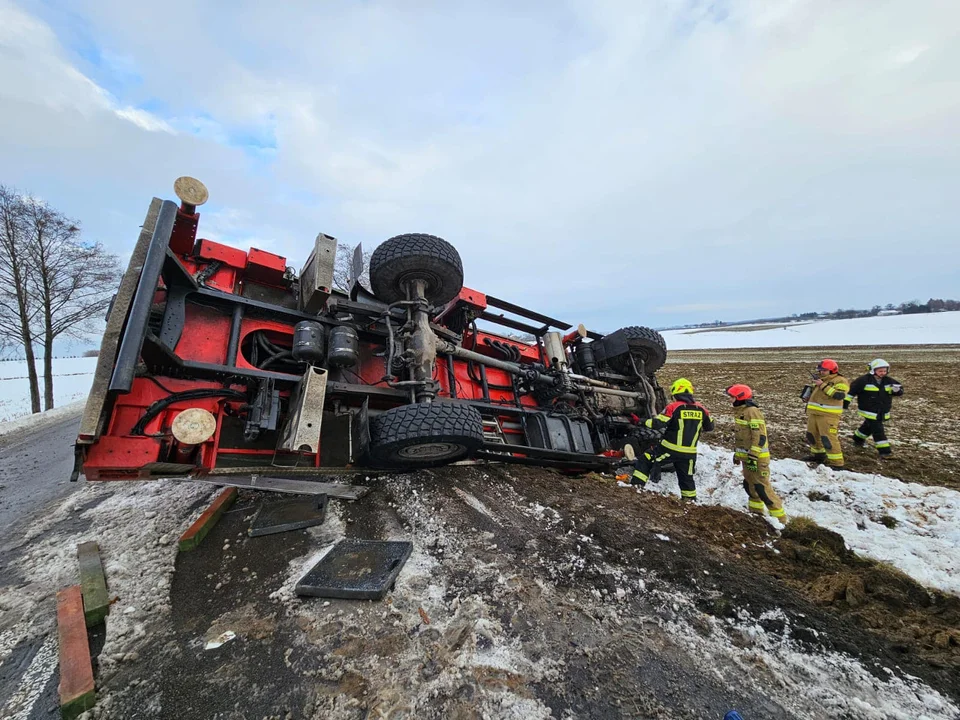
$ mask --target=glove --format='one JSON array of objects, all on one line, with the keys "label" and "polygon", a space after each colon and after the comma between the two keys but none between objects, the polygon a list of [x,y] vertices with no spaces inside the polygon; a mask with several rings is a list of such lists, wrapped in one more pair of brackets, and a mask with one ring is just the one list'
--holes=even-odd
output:
[{"label": "glove", "polygon": [[894,384],[887,386],[887,391],[892,394],[898,393],[902,391],[902,386],[899,384]]},{"label": "glove", "polygon": [[631,423],[631,424],[635,425],[639,425],[641,422],[641,418],[635,414],[632,413],[628,416]]},{"label": "glove", "polygon": [[749,455],[745,462],[745,467],[750,471],[754,472],[758,471],[758,458]]},{"label": "glove", "polygon": [[733,461],[734,465],[740,465],[742,462],[741,458],[739,457],[735,454],[733,457]]}]

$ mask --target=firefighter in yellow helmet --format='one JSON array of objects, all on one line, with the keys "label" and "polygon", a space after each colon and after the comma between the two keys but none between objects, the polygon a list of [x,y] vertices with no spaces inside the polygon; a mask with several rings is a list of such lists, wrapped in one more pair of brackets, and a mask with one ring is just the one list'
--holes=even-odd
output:
[{"label": "firefighter in yellow helmet", "polygon": [[846,378],[840,375],[838,363],[831,359],[824,359],[819,363],[813,384],[805,387],[800,397],[805,400],[808,420],[806,437],[811,453],[802,460],[825,464],[835,470],[844,470],[844,461],[838,433],[839,424],[843,410],[849,406],[848,394],[850,385]]},{"label": "firefighter in yellow helmet", "polygon": [[753,398],[752,388],[744,384],[736,384],[727,388],[725,392],[733,401],[736,429],[734,463],[743,465],[743,486],[748,495],[748,509],[753,513],[763,515],[766,507],[772,516],[785,526],[787,520],[781,499],[774,490],[770,481],[770,455],[768,443],[768,436],[763,413]]},{"label": "firefighter in yellow helmet", "polygon": [[651,452],[645,452],[636,459],[631,484],[645,486],[649,480],[651,472],[655,466],[672,463],[677,474],[681,497],[684,501],[695,501],[697,496],[694,478],[698,441],[702,431],[713,431],[714,423],[707,409],[693,398],[694,388],[688,379],[680,378],[673,383],[670,390],[672,400],[659,415],[644,422],[647,427],[655,429],[664,429],[664,435],[656,449]]}]

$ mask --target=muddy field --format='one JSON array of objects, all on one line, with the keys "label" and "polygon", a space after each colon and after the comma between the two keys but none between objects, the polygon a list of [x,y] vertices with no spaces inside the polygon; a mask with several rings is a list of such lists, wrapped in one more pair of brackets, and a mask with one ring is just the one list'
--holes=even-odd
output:
[{"label": "muddy field", "polygon": [[[109,643],[99,667],[104,694],[93,717],[199,717],[222,718],[720,718],[733,707],[750,719],[823,718],[952,717],[944,698],[960,701],[960,600],[925,590],[900,574],[851,555],[837,535],[798,522],[780,536],[763,520],[719,507],[689,507],[670,497],[618,488],[612,478],[595,475],[571,479],[546,470],[491,466],[456,468],[369,480],[374,492],[357,503],[334,504],[323,528],[261,538],[247,538],[243,530],[261,496],[248,492],[195,553],[178,556],[170,590],[170,612],[145,626],[135,652]],[[390,596],[379,602],[303,599],[294,596],[293,583],[331,543],[341,536],[412,539],[415,550]],[[204,650],[204,643],[229,629],[238,637],[216,650]],[[912,676],[943,694],[940,700],[910,686]]]},{"label": "muddy field", "polygon": [[853,407],[842,416],[841,436],[847,468],[864,472],[874,472],[924,484],[960,488],[960,435],[956,430],[960,408],[960,346],[914,346],[823,348],[774,348],[731,350],[695,350],[671,352],[666,367],[659,373],[662,384],[682,375],[692,380],[699,398],[714,412],[719,427],[706,441],[732,448],[733,425],[724,388],[739,381],[751,385],[768,421],[772,457],[801,457],[809,452],[804,437],[807,417],[799,395],[816,363],[825,356],[838,360],[842,374],[851,381],[866,371],[866,364],[875,357],[882,357],[892,364],[891,375],[903,383],[906,395],[894,399],[891,422],[887,424],[888,435],[894,444],[894,458],[881,464],[870,442],[864,451],[854,447],[850,438],[861,420]]}]

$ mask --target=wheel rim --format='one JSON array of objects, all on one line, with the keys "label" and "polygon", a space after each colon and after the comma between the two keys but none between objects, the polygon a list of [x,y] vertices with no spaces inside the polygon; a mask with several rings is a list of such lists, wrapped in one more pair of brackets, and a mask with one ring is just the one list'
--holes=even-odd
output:
[{"label": "wheel rim", "polygon": [[431,442],[405,447],[398,451],[398,456],[405,459],[424,460],[434,460],[443,459],[456,456],[464,452],[465,448],[463,445],[457,443],[441,442]]},{"label": "wheel rim", "polygon": [[402,274],[398,279],[396,283],[398,288],[402,293],[407,293],[407,284],[417,280],[421,280],[426,283],[425,294],[430,295],[442,284],[439,276],[435,273],[423,269],[419,269]]}]

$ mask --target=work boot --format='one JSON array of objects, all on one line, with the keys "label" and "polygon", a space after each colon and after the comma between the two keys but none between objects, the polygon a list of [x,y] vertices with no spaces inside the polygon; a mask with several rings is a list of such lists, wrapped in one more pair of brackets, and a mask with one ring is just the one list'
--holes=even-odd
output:
[{"label": "work boot", "polygon": [[880,460],[889,460],[893,458],[892,453],[882,453],[878,456]]},{"label": "work boot", "polygon": [[854,446],[861,449],[865,448],[865,440],[858,437],[855,434],[852,439]]},{"label": "work boot", "polygon": [[801,458],[802,461],[807,462],[814,462],[822,464],[824,463],[826,459],[825,454],[810,454]]},{"label": "work boot", "polygon": [[841,465],[839,466],[832,465],[828,465],[829,468],[834,471],[842,471],[846,470],[845,466]]}]

